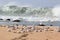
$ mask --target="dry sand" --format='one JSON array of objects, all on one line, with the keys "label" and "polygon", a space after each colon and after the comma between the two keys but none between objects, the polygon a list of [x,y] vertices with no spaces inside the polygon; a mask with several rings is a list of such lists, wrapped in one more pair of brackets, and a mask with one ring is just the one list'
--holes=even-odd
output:
[{"label": "dry sand", "polygon": [[24,33],[17,33],[18,28],[17,30],[11,30],[11,32],[8,32],[6,27],[0,27],[0,40],[60,40],[60,32],[52,31],[56,29],[56,27],[48,27],[50,28],[49,31],[36,32],[32,32]]}]

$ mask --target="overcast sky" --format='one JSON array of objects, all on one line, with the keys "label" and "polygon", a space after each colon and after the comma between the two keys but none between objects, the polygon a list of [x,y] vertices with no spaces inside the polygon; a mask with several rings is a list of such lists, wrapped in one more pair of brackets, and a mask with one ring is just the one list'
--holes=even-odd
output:
[{"label": "overcast sky", "polygon": [[53,7],[57,5],[60,5],[60,0],[0,0],[0,6],[5,5],[17,5],[22,6],[26,6],[39,7]]}]

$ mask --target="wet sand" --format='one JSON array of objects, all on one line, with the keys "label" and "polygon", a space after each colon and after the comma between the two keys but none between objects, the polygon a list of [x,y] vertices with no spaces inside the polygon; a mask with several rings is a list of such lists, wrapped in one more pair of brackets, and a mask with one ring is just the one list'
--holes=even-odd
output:
[{"label": "wet sand", "polygon": [[[0,40],[60,40],[60,32],[55,31],[56,28],[57,30],[57,27],[53,27],[52,26],[48,27],[51,28],[47,31],[37,32],[32,32],[20,33],[16,32],[20,29],[12,30],[10,31],[12,32],[8,32],[6,27],[0,27]],[[39,28],[41,26],[35,26]],[[41,28],[43,27],[42,25]],[[21,28],[21,27],[20,26],[20,28]],[[47,27],[46,26],[46,28],[47,28]]]}]

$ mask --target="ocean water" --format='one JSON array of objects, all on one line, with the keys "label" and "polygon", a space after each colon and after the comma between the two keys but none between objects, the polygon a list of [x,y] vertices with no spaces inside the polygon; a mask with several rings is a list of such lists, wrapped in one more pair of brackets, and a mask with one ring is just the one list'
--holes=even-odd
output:
[{"label": "ocean water", "polygon": [[[19,24],[23,25],[21,24],[30,25],[34,25],[32,24],[36,25],[42,22],[43,23],[46,25],[54,24],[52,25],[56,26],[60,26],[60,18],[55,16],[54,17],[54,12],[53,7],[49,8],[48,7],[42,8],[38,7],[40,8],[28,7],[22,7],[14,5],[9,5],[11,6],[4,6],[0,7],[0,18],[5,20],[3,21],[0,21],[0,24],[9,24],[7,23],[12,24]],[[21,22],[11,22],[14,20],[17,19],[21,20]],[[9,22],[5,21],[7,19],[11,19],[11,21]],[[52,10],[53,10],[53,11],[52,12]],[[56,11],[56,13],[57,13],[57,12]],[[53,22],[53,23],[52,24],[52,22]]]}]

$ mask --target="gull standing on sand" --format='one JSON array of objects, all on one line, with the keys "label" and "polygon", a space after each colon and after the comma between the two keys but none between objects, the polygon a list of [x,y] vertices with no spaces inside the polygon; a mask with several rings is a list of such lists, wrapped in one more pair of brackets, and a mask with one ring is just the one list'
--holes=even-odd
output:
[{"label": "gull standing on sand", "polygon": [[38,30],[34,30],[34,32],[38,32]]},{"label": "gull standing on sand", "polygon": [[10,28],[9,24],[8,26],[7,24],[6,28]]},{"label": "gull standing on sand", "polygon": [[25,31],[24,28],[20,29],[21,34],[22,33],[26,32]]},{"label": "gull standing on sand", "polygon": [[60,26],[54,31],[60,32]]},{"label": "gull standing on sand", "polygon": [[6,30],[9,32],[11,32],[11,29],[9,28]]}]

